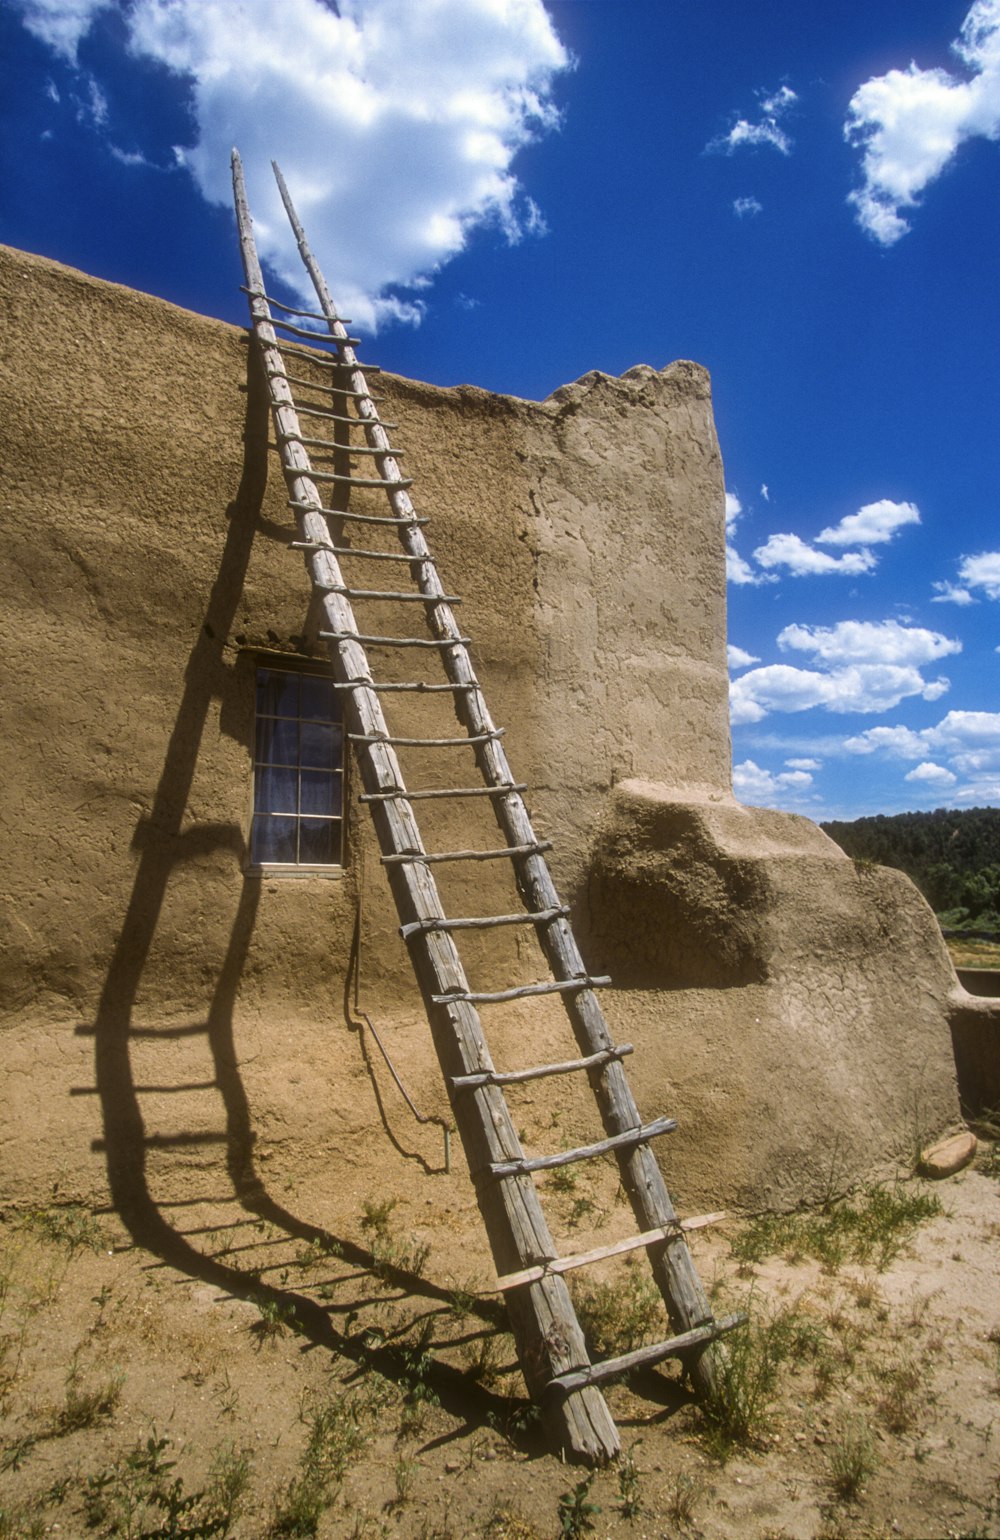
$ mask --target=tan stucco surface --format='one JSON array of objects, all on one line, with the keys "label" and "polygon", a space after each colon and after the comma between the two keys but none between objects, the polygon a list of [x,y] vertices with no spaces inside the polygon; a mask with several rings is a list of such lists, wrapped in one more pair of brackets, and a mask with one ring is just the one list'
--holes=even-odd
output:
[{"label": "tan stucco surface", "polygon": [[[333,1180],[396,1159],[358,1033],[344,1022],[355,926],[361,939],[361,1003],[384,1024],[418,1103],[443,1114],[446,1102],[366,815],[353,801],[343,873],[291,878],[247,873],[254,651],[310,652],[313,621],[261,392],[242,331],[21,253],[0,248],[0,302],[5,312],[0,505],[7,570],[0,634],[4,699],[2,1039],[8,1097],[0,1115],[0,1163],[8,1198],[101,1194],[110,1174],[116,1202],[144,1183],[164,1200],[219,1173],[238,1184],[268,1161],[292,1183],[298,1162],[329,1162]],[[790,1202],[815,1191],[830,1163],[832,1137],[850,1139],[846,1175],[871,1170],[919,1118],[936,1134],[957,1114],[948,1025],[953,974],[916,891],[890,876],[862,877],[810,824],[740,808],[731,799],[725,656],[723,485],[707,376],[696,364],[582,378],[541,404],[383,377],[383,416],[395,420],[446,588],[464,596],[460,617],[515,772],[529,782],[537,832],[554,840],[553,869],[596,965],[609,960],[622,986],[606,995],[612,1027],[633,1042],[642,1109],[680,1117],[666,1162],[690,1202]],[[496,1020],[497,1059],[535,1063],[557,1039],[558,1011],[511,1009]],[[448,874],[452,912],[482,912],[484,873],[478,866]],[[428,730],[426,697],[395,719]],[[457,836],[482,841],[471,812],[461,813]],[[491,966],[491,942],[469,951],[474,968]],[[514,971],[529,978],[538,963],[524,952]],[[831,1114],[852,1104],[848,1129]]]}]

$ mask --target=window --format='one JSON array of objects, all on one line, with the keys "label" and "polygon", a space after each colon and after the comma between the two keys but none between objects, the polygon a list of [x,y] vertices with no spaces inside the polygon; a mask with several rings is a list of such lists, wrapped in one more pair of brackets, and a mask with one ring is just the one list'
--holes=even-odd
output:
[{"label": "window", "polygon": [[257,668],[254,746],[254,802],[250,858],[253,865],[295,868],[342,865],[343,831],[343,737],[340,699],[327,676],[271,662]]}]

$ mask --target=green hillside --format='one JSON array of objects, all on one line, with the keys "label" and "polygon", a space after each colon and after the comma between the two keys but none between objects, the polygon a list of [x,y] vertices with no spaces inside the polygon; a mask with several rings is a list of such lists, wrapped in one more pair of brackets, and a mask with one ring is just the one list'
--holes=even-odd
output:
[{"label": "green hillside", "polygon": [[933,811],[866,817],[850,822],[823,823],[824,830],[854,859],[869,860],[904,871],[915,883],[939,916],[944,927],[976,934],[1000,932],[1000,808],[978,808],[960,811],[941,809]]}]

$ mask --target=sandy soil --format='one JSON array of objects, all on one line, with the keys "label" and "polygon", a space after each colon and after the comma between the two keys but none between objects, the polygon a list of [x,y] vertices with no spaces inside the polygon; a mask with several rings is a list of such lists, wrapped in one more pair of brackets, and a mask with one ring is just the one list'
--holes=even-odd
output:
[{"label": "sandy soil", "polygon": [[[464,1176],[411,1168],[394,1208],[379,1210],[385,1195],[297,1191],[284,1208],[272,1200],[180,1203],[140,1247],[115,1217],[54,1208],[8,1217],[0,1229],[0,1537],[142,1535],[491,1537],[495,1540],[572,1535],[810,1540],[838,1536],[1000,1536],[1000,1162],[988,1147],[975,1168],[933,1187],[943,1211],[923,1222],[888,1267],[775,1257],[741,1263],[731,1248],[746,1226],[731,1220],[694,1238],[695,1260],[720,1303],[749,1301],[756,1330],[785,1345],[773,1396],[755,1419],[753,1444],[724,1454],[679,1379],[659,1370],[608,1391],[629,1462],[597,1473],[570,1509],[582,1473],[546,1453],[526,1404]],[[585,1247],[597,1208],[624,1235],[630,1227],[606,1174],[606,1188],[567,1186],[550,1196]],[[627,1270],[619,1273],[610,1332],[644,1295]]]}]

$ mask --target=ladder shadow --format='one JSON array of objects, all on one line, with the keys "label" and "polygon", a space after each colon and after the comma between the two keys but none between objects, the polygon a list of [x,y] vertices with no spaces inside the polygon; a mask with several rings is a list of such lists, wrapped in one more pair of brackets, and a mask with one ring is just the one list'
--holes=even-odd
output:
[{"label": "ladder shadow", "polygon": [[[330,1309],[298,1290],[268,1284],[194,1244],[175,1215],[194,1203],[204,1207],[236,1202],[251,1219],[267,1221],[288,1239],[335,1249],[342,1260],[375,1275],[376,1260],[370,1251],[327,1232],[292,1212],[268,1191],[254,1158],[255,1133],[249,1098],[241,1076],[234,1034],[235,1005],[257,917],[261,886],[250,877],[245,878],[204,1021],[148,1029],[134,1022],[169,883],[178,867],[200,856],[226,854],[242,866],[246,853],[244,833],[235,823],[200,824],[189,832],[183,826],[203,734],[214,700],[224,696],[229,670],[225,649],[241,596],[255,536],[287,537],[260,518],[267,478],[268,402],[255,354],[247,354],[247,408],[241,481],[227,512],[228,530],[203,622],[188,659],[184,688],[150,811],[139,819],[131,846],[138,860],[132,889],[92,1023],[77,1032],[94,1038],[94,1085],[75,1088],[75,1094],[97,1094],[104,1128],[92,1145],[105,1159],[111,1203],[134,1244],[176,1271],[259,1306],[272,1304],[303,1338],[303,1352],[321,1348],[400,1382],[407,1374],[405,1347],[372,1343],[367,1332],[336,1328]],[[150,1182],[149,1151],[188,1147],[218,1139],[225,1147],[225,1169],[231,1191],[213,1198],[158,1200]],[[133,1049],[136,1041],[153,1037],[162,1043],[203,1033],[214,1071],[214,1078],[187,1084],[137,1085]],[[141,1095],[213,1089],[221,1099],[225,1128],[218,1136],[185,1129],[168,1136],[146,1133]],[[435,1359],[427,1376],[442,1405],[468,1426],[510,1414],[510,1401],[472,1383],[459,1370]],[[428,1280],[383,1265],[378,1275],[406,1292],[443,1306],[452,1300],[449,1291]],[[503,1306],[478,1301],[476,1313],[491,1326],[503,1323]],[[213,1234],[225,1227],[213,1225],[190,1234]]]}]

